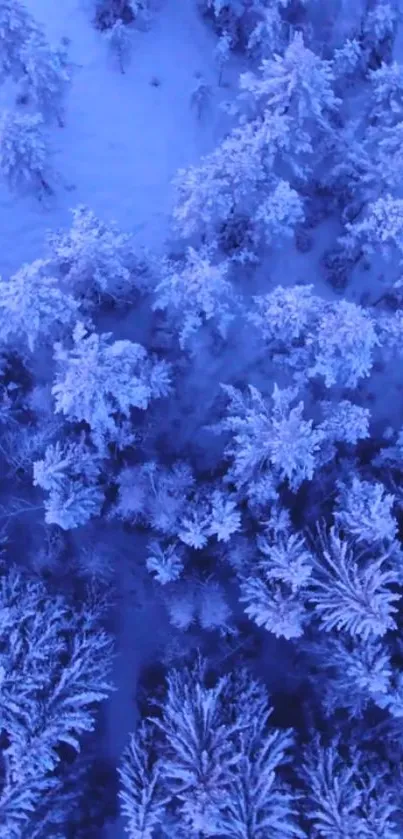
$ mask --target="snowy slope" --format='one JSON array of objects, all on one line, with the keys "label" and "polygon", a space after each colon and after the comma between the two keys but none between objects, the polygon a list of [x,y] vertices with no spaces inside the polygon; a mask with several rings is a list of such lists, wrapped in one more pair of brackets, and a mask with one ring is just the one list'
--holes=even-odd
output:
[{"label": "snowy slope", "polygon": [[[123,228],[138,234],[139,241],[155,249],[161,246],[167,231],[167,213],[170,207],[171,179],[179,166],[188,164],[215,146],[223,131],[224,116],[216,106],[217,98],[228,97],[228,91],[217,89],[212,53],[215,37],[198,17],[193,3],[166,0],[160,9],[154,9],[149,31],[133,31],[133,51],[131,65],[124,76],[112,65],[102,33],[95,30],[91,22],[91,11],[79,0],[65,0],[62,4],[49,0],[27,0],[26,5],[38,21],[44,25],[51,42],[57,42],[63,37],[70,39],[70,57],[75,65],[73,83],[68,95],[65,128],[51,127],[49,131],[54,166],[59,176],[55,184],[55,195],[45,208],[33,197],[21,198],[11,194],[4,184],[0,183],[0,273],[6,274],[42,254],[45,230],[70,225],[70,207],[84,202],[104,219],[114,218]],[[197,71],[216,87],[210,108],[203,121],[198,121],[189,103]],[[150,83],[154,76],[161,82],[157,87]]]}]

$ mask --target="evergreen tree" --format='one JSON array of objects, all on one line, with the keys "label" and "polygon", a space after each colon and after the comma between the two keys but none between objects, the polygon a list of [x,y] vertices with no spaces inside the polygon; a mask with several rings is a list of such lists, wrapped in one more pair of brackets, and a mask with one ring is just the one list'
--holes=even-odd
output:
[{"label": "evergreen tree", "polygon": [[49,155],[46,138],[42,130],[43,120],[39,114],[27,115],[5,111],[0,120],[0,171],[12,190],[29,188],[40,194],[53,192],[48,182],[49,176]]}]

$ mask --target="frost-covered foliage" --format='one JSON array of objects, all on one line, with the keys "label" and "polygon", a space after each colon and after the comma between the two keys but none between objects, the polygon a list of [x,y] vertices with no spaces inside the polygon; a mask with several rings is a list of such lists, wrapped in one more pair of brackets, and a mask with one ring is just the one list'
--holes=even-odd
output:
[{"label": "frost-covered foliage", "polygon": [[[218,542],[228,542],[231,536],[241,528],[241,516],[235,500],[228,491],[221,490],[210,484],[197,486],[195,478],[189,466],[185,463],[178,462],[169,469],[160,466],[155,462],[147,462],[139,466],[129,467],[123,470],[118,478],[119,492],[114,514],[127,521],[147,525],[166,538],[172,538],[195,550],[199,550],[205,547],[209,538],[216,538]],[[169,551],[176,555],[175,543],[170,544]]]},{"label": "frost-covered foliage", "polygon": [[351,484],[339,484],[339,494],[337,500],[338,507],[335,511],[334,515],[337,522],[345,532],[358,541],[366,543],[371,546],[380,542],[393,542],[397,534],[397,523],[392,513],[395,500],[395,496],[386,492],[383,484],[376,482],[362,481],[357,477],[353,477]]},{"label": "frost-covered foliage", "polygon": [[296,638],[302,635],[308,616],[305,606],[307,584],[312,571],[312,556],[301,534],[293,533],[287,521],[285,528],[258,538],[257,543],[261,555],[251,563],[248,575],[240,576],[241,594],[240,600],[245,604],[244,608],[246,613],[258,626],[262,626],[277,637]]},{"label": "frost-covered foliage", "polygon": [[48,183],[49,173],[49,155],[47,141],[42,129],[43,121],[40,114],[22,114],[17,112],[3,111],[0,121],[0,172],[12,190],[22,190],[31,189],[40,194],[44,192],[49,193],[51,189]]},{"label": "frost-covered foliage", "polygon": [[165,585],[171,582],[175,582],[181,575],[184,569],[184,547],[177,543],[173,543],[165,545],[161,544],[159,540],[154,539],[148,543],[146,565],[148,571],[153,574],[158,583]]},{"label": "frost-covered foliage", "polygon": [[123,755],[121,766],[119,770],[121,785],[119,796],[121,800],[121,810],[123,815],[127,820],[126,831],[131,839],[153,839],[157,827],[164,819],[165,807],[171,798],[164,791],[162,779],[163,775],[161,761],[157,759],[153,760],[151,748],[152,736],[150,723],[143,723],[137,730],[135,735],[131,735],[129,744]]},{"label": "frost-covered foliage", "polygon": [[146,267],[136,255],[134,250],[131,236],[118,230],[115,224],[102,222],[93,212],[82,204],[72,210],[73,222],[69,231],[49,235],[48,240],[49,256],[68,290],[83,295],[105,292],[117,297],[127,295],[133,288],[142,287],[145,279]]},{"label": "frost-covered foliage", "polygon": [[[160,715],[152,718],[158,740],[159,758],[153,759],[154,745],[144,738],[144,727],[134,736],[125,757],[123,783],[124,814],[129,821],[128,832],[132,839],[151,836],[147,831],[157,823],[165,827],[171,819],[176,826],[175,835],[180,836],[199,832],[206,837],[219,835],[226,839],[242,839],[247,835],[254,839],[263,839],[268,828],[273,839],[304,837],[295,820],[295,802],[291,791],[281,778],[281,769],[289,760],[289,750],[293,742],[290,730],[273,730],[268,724],[271,710],[263,687],[242,670],[236,678],[224,677],[212,684],[206,681],[207,670],[205,662],[199,660],[195,668],[169,672],[167,696],[160,706]],[[144,824],[144,833],[139,832],[139,825]]]},{"label": "frost-covered foliage", "polygon": [[55,384],[52,389],[56,404],[55,409],[56,413],[62,412],[70,422],[87,422],[95,437],[102,441],[108,432],[113,432],[117,425],[117,416],[130,417],[132,407],[145,410],[152,399],[165,396],[170,392],[170,367],[165,361],[153,360],[142,346],[127,340],[110,341],[111,333],[89,333],[80,321],[74,329],[73,337],[74,343],[72,348],[66,348],[60,343],[55,344],[55,358],[58,364]]},{"label": "frost-covered foliage", "polygon": [[167,311],[167,316],[179,330],[179,339],[182,349],[191,338],[205,322],[213,322],[222,338],[226,336],[229,324],[233,321],[236,299],[232,285],[228,279],[229,266],[227,261],[215,263],[212,259],[207,250],[197,251],[189,246],[184,262],[179,266],[166,259],[161,266],[162,277],[155,289],[156,300],[153,305],[153,309]]},{"label": "frost-covered foliage", "polygon": [[249,36],[247,46],[248,53],[252,56],[261,59],[266,59],[272,57],[273,53],[280,52],[285,42],[286,26],[281,16],[280,11],[281,4],[274,0],[267,3],[256,3],[254,9],[257,19]]},{"label": "frost-covered foliage", "polygon": [[375,773],[372,765],[367,768],[358,750],[354,748],[349,755],[343,759],[339,741],[334,739],[330,745],[325,747],[317,740],[307,753],[302,767],[301,774],[307,790],[307,796],[304,808],[310,824],[310,835],[316,839],[340,839],[347,836],[378,837],[385,839],[398,839],[400,832],[395,816],[397,817],[397,807],[393,805],[384,780],[382,769],[378,769]]},{"label": "frost-covered foliage", "polygon": [[327,537],[321,532],[317,542],[316,555],[313,560],[313,570],[310,579],[308,597],[322,628],[327,632],[334,630],[343,630],[354,636],[360,636],[364,641],[372,637],[380,637],[389,631],[396,628],[395,616],[397,612],[396,601],[400,600],[400,595],[395,591],[398,580],[398,574],[391,561],[389,552],[380,545],[370,551],[367,546],[359,548],[347,538],[343,538],[337,528],[333,527]]},{"label": "frost-covered foliage", "polygon": [[0,80],[3,81],[8,76],[18,80],[24,73],[24,64],[21,53],[26,42],[30,36],[36,36],[39,32],[39,28],[25,5],[17,0],[2,0],[0,8]]},{"label": "frost-covered foliage", "polygon": [[257,224],[256,237],[260,239],[258,214],[263,200],[272,201],[271,221],[281,238],[290,234],[286,223],[284,231],[280,229],[283,217],[291,225],[296,216],[301,217],[302,208],[297,195],[288,183],[275,172],[285,160],[288,168],[302,176],[303,168],[297,163],[301,153],[310,154],[312,150],[308,135],[295,132],[292,119],[289,115],[265,111],[261,116],[246,122],[233,129],[227,138],[210,154],[204,157],[199,165],[179,170],[175,179],[176,203],[173,216],[178,230],[185,238],[196,233],[204,235],[209,242],[213,241],[221,225],[229,222],[234,215],[241,214],[249,219],[253,230]]},{"label": "frost-covered foliage", "polygon": [[394,60],[391,64],[382,63],[380,67],[374,70],[369,72],[369,78],[371,85],[371,119],[382,122],[383,127],[393,125],[401,121],[403,114],[403,66]]},{"label": "frost-covered foliage", "polygon": [[329,114],[337,110],[340,103],[333,90],[334,77],[331,63],[322,59],[305,46],[302,33],[296,32],[283,55],[275,54],[272,59],[263,59],[259,75],[248,72],[240,76],[240,87],[248,101],[252,103],[254,110],[262,108],[281,115],[289,114],[299,126],[305,126],[307,121],[313,122],[322,127],[328,127]]},{"label": "frost-covered foliage", "polygon": [[60,595],[49,594],[41,582],[27,580],[17,570],[12,570],[0,579],[0,605],[2,645],[0,659],[0,705],[3,736],[2,753],[5,772],[0,798],[0,836],[19,839],[25,826],[35,822],[35,811],[40,805],[44,795],[56,782],[56,773],[62,759],[62,744],[78,752],[82,736],[94,728],[94,709],[99,702],[106,699],[112,688],[108,679],[111,663],[111,638],[99,628],[97,613],[85,602],[77,613]]},{"label": "frost-covered foliage", "polygon": [[403,253],[403,199],[395,198],[389,194],[380,198],[369,206],[365,219],[346,225],[346,234],[342,240],[346,247],[352,250],[360,246],[366,254],[371,254],[380,249],[385,258],[390,258],[396,251],[401,257]]},{"label": "frost-covered foliage", "polygon": [[322,375],[326,387],[330,388],[337,384],[354,389],[360,379],[368,376],[373,366],[375,350],[380,343],[374,318],[361,306],[346,300],[329,302],[313,294],[313,286],[305,286],[277,287],[270,294],[254,297],[254,306],[247,315],[248,320],[255,326],[272,351],[273,360],[294,370],[297,381]]},{"label": "frost-covered foliage", "polygon": [[40,340],[45,341],[57,337],[57,332],[66,327],[74,320],[77,314],[78,304],[71,295],[64,293],[59,287],[59,281],[48,274],[49,266],[44,260],[37,260],[30,264],[26,264],[8,280],[0,279],[0,318],[2,339],[8,341],[11,337],[19,343],[27,343],[32,353]]},{"label": "frost-covered foliage", "polygon": [[320,318],[314,335],[313,364],[309,371],[309,376],[323,376],[327,388],[337,384],[351,388],[356,387],[359,379],[368,376],[372,368],[374,349],[379,345],[379,341],[372,318],[363,308],[343,299],[332,308],[325,310]]},{"label": "frost-covered foliage", "polygon": [[335,79],[341,83],[353,78],[360,70],[363,70],[363,62],[362,49],[358,40],[354,38],[352,39],[347,39],[340,48],[337,48],[334,52],[332,67]]},{"label": "frost-covered foliage", "polygon": [[344,633],[338,632],[334,635],[320,636],[317,641],[305,642],[305,648],[313,668],[312,680],[315,685],[315,689],[320,690],[322,707],[328,716],[332,716],[337,709],[343,709],[354,719],[360,718],[372,700],[378,705],[391,694],[391,684],[392,670],[389,652],[383,641],[373,638],[363,640],[358,636],[352,637]]},{"label": "frost-covered foliage", "polygon": [[258,234],[261,231],[261,236],[264,242],[270,245],[282,238],[291,238],[297,224],[304,220],[304,216],[303,201],[296,191],[292,189],[287,181],[280,180],[271,193],[263,200],[255,214],[255,220]]},{"label": "frost-covered foliage", "polygon": [[225,450],[225,456],[233,462],[225,478],[249,497],[261,496],[261,500],[274,500],[277,496],[277,486],[283,481],[287,480],[292,491],[297,491],[303,481],[312,479],[316,468],[321,464],[321,451],[324,440],[324,434],[320,427],[315,427],[312,420],[303,419],[304,405],[303,400],[291,408],[298,395],[297,388],[288,388],[281,390],[275,384],[271,400],[265,400],[260,392],[251,385],[246,395],[232,386],[221,385],[229,400],[227,416],[210,429],[215,433],[230,432],[231,439]]},{"label": "frost-covered foliage", "polygon": [[71,80],[65,48],[53,48],[48,45],[41,33],[33,33],[26,41],[21,52],[21,58],[24,68],[24,74],[20,83],[20,95],[41,114],[44,120],[56,120],[61,127],[63,125],[64,99]]},{"label": "frost-covered foliage", "polygon": [[99,485],[100,469],[100,463],[95,453],[88,448],[83,440],[79,443],[68,443],[62,444],[58,442],[47,447],[43,459],[33,462],[33,483],[49,493],[45,501],[45,521],[49,524],[56,524],[64,530],[69,530],[83,525],[92,517],[99,515],[104,501],[104,493]]}]

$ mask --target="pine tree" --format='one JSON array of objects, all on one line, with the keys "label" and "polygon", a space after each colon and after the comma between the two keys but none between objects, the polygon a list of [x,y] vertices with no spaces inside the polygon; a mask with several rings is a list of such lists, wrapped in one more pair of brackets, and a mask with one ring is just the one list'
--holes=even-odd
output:
[{"label": "pine tree", "polygon": [[46,121],[56,120],[61,128],[64,124],[64,98],[71,81],[66,54],[63,48],[51,48],[47,43],[41,33],[34,33],[26,41],[21,52],[21,57],[24,67],[24,75],[20,84],[21,96],[28,101],[42,117]]},{"label": "pine tree", "polygon": [[304,45],[302,33],[297,32],[286,49],[283,56],[275,54],[273,59],[264,59],[261,64],[259,76],[249,72],[240,75],[240,86],[246,100],[250,102],[254,112],[258,110],[268,110],[272,113],[288,114],[295,120],[297,125],[302,126],[308,121],[327,129],[330,114],[338,109],[340,102],[335,95],[332,86],[334,79],[331,63],[321,59]]},{"label": "pine tree", "polygon": [[365,548],[360,550],[354,547],[347,538],[343,538],[334,526],[327,537],[320,533],[316,557],[313,561],[313,569],[309,584],[308,598],[314,609],[321,626],[326,632],[343,630],[353,636],[359,636],[364,640],[375,637],[381,637],[390,630],[396,628],[395,616],[397,609],[395,602],[399,600],[401,595],[391,588],[398,582],[398,575],[391,565],[388,553],[380,547],[375,557]]},{"label": "pine tree", "polygon": [[27,115],[5,111],[2,115],[0,122],[0,170],[11,189],[16,190],[32,189],[40,195],[44,193],[51,194],[52,190],[48,182],[49,176],[49,155],[46,138],[42,130],[43,120],[39,114]]},{"label": "pine tree", "polygon": [[32,353],[39,340],[47,340],[57,337],[57,331],[69,325],[76,316],[78,304],[71,296],[62,292],[56,279],[48,274],[49,266],[45,260],[37,260],[33,263],[23,265],[21,269],[8,280],[0,279],[0,320],[3,339],[8,340],[10,336],[28,344],[29,349]]},{"label": "pine tree", "polygon": [[70,350],[59,343],[55,344],[55,358],[58,363],[56,381],[52,389],[56,402],[55,413],[61,412],[72,422],[87,422],[95,438],[101,440],[116,428],[116,415],[130,416],[131,408],[146,409],[152,399],[168,395],[170,388],[170,373],[168,364],[163,361],[153,361],[142,346],[127,340],[122,340],[110,343],[111,334],[88,334],[83,324],[79,322],[74,329],[73,338],[74,344]]},{"label": "pine tree", "polygon": [[229,266],[228,262],[214,263],[208,250],[197,251],[190,246],[187,251],[185,261],[179,269],[167,261],[163,263],[162,269],[163,277],[155,289],[156,300],[152,307],[156,310],[166,310],[168,314],[179,327],[179,339],[182,349],[193,335],[205,322],[213,322],[221,336],[225,337],[228,327],[234,316],[236,301],[232,286],[227,278]]},{"label": "pine tree", "polygon": [[42,582],[28,580],[18,571],[13,569],[0,579],[0,604],[2,647],[0,666],[1,679],[0,710],[3,731],[7,738],[7,745],[3,752],[5,775],[0,797],[0,836],[20,838],[22,828],[30,822],[45,793],[56,783],[58,767],[62,759],[61,745],[65,744],[75,751],[79,750],[81,736],[94,728],[94,707],[106,698],[112,689],[108,679],[111,663],[111,639],[98,627],[99,618],[91,605],[84,603],[81,611],[75,612],[60,595],[48,594]]},{"label": "pine tree", "polygon": [[25,68],[22,56],[22,52],[27,40],[32,36],[41,34],[39,28],[23,3],[18,0],[2,0],[0,8],[0,78],[1,82],[9,76],[18,81],[23,76]]},{"label": "pine tree", "polygon": [[49,235],[48,240],[49,258],[60,275],[68,290],[76,294],[92,296],[96,293],[104,292],[118,297],[127,294],[135,287],[141,287],[146,271],[144,263],[136,257],[131,236],[120,231],[115,224],[102,222],[93,212],[82,204],[72,210],[73,222],[69,232],[63,231]]},{"label": "pine tree", "polygon": [[119,773],[121,784],[120,797],[122,814],[127,820],[127,826],[126,831],[131,839],[154,839],[156,827],[164,821],[166,805],[169,803],[171,796],[167,795],[163,785],[163,769],[160,760],[153,761],[151,746],[152,741],[151,726],[147,723],[142,723],[135,735],[131,735],[129,744],[124,753]]}]

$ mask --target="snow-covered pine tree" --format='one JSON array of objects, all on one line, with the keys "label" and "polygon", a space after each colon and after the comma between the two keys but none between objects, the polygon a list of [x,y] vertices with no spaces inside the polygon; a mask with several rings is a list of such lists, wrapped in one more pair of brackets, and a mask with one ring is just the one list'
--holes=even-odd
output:
[{"label": "snow-covered pine tree", "polygon": [[59,287],[59,281],[49,275],[49,264],[44,260],[37,260],[30,264],[25,264],[8,280],[0,279],[0,315],[1,333],[3,340],[9,340],[10,336],[22,344],[27,343],[32,353],[39,340],[46,341],[58,337],[58,332],[73,322],[77,314],[78,304],[71,295],[64,293]]},{"label": "snow-covered pine tree", "polygon": [[126,831],[130,839],[154,839],[156,830],[166,817],[166,805],[172,800],[163,785],[163,768],[160,760],[153,759],[152,738],[152,729],[151,724],[142,722],[135,734],[131,735],[129,744],[124,753],[119,771],[121,789],[119,793],[122,814],[127,821]]},{"label": "snow-covered pine tree", "polygon": [[340,101],[335,95],[333,88],[334,76],[331,63],[322,59],[305,46],[302,33],[296,32],[283,55],[275,54],[272,59],[264,59],[261,64],[259,75],[250,72],[242,73],[240,79],[240,87],[244,98],[248,103],[254,113],[264,110],[283,115],[287,114],[301,127],[311,124],[328,129],[330,115],[338,109]]},{"label": "snow-covered pine tree", "polygon": [[24,827],[32,820],[44,794],[56,781],[55,771],[62,760],[61,744],[68,745],[72,750],[79,751],[81,736],[94,728],[95,706],[107,698],[112,688],[109,680],[112,658],[112,639],[99,627],[99,618],[91,605],[84,602],[80,611],[75,611],[60,595],[48,594],[42,582],[29,580],[16,569],[12,569],[0,579],[0,617],[2,645],[0,660],[0,711],[3,734],[2,757],[5,772],[0,797],[0,837],[20,839]]},{"label": "snow-covered pine tree", "polygon": [[226,478],[240,490],[242,488],[249,494],[255,485],[261,485],[266,476],[271,484],[271,493],[275,498],[276,488],[280,482],[287,480],[292,491],[296,491],[304,480],[312,480],[315,469],[320,462],[320,452],[324,437],[322,431],[314,426],[312,421],[303,418],[304,405],[303,401],[292,407],[298,393],[297,389],[288,388],[281,391],[275,384],[271,400],[265,400],[260,392],[253,386],[249,386],[249,392],[245,394],[231,386],[221,385],[229,400],[227,416],[211,429],[214,433],[230,432],[232,438],[225,450],[225,455],[233,462]]},{"label": "snow-covered pine tree", "polygon": [[45,121],[56,120],[61,128],[64,124],[64,99],[71,80],[65,48],[59,47],[50,47],[41,32],[33,33],[25,42],[21,54],[21,58],[24,68],[24,74],[20,82],[20,96],[36,109]]},{"label": "snow-covered pine tree", "polygon": [[95,453],[88,448],[83,440],[79,443],[68,443],[62,444],[58,442],[47,447],[43,459],[33,462],[33,482],[35,486],[39,486],[49,494],[45,501],[45,520],[47,524],[56,524],[64,530],[69,530],[83,525],[92,517],[99,516],[104,500],[104,493],[99,485],[100,469],[100,462]]},{"label": "snow-covered pine tree", "polygon": [[8,111],[4,111],[0,120],[0,172],[12,190],[20,190],[33,189],[40,197],[43,193],[51,194],[52,190],[49,184],[49,152],[46,137],[42,129],[43,122],[42,117],[38,114],[31,115]]},{"label": "snow-covered pine tree", "polygon": [[103,292],[115,297],[121,297],[129,294],[133,287],[142,288],[146,273],[145,264],[136,256],[131,235],[121,232],[114,223],[103,222],[83,204],[72,210],[73,222],[70,230],[50,234],[47,241],[49,258],[69,291],[79,295],[92,297]]},{"label": "snow-covered pine tree", "polygon": [[335,519],[339,526],[354,539],[371,546],[394,543],[397,533],[397,522],[392,513],[393,506],[396,500],[394,495],[387,493],[383,484],[376,481],[362,481],[355,475],[350,483],[338,482],[339,493],[337,499],[337,506],[334,512]]},{"label": "snow-covered pine tree", "polygon": [[23,3],[18,0],[2,0],[0,8],[0,82],[9,76],[18,81],[24,75],[24,64],[21,54],[26,41],[32,36],[40,34],[39,27]]},{"label": "snow-covered pine tree", "polygon": [[196,251],[193,247],[189,247],[183,264],[179,267],[166,260],[162,264],[162,278],[155,288],[156,299],[153,305],[153,309],[166,311],[169,318],[178,326],[180,344],[182,349],[195,332],[205,323],[212,322],[221,336],[225,337],[229,325],[234,317],[237,301],[232,285],[227,278],[229,267],[228,260],[217,263],[212,260],[211,255],[207,249]]},{"label": "snow-covered pine tree", "polygon": [[395,589],[400,577],[398,571],[393,567],[388,550],[379,545],[374,557],[374,550],[367,547],[358,548],[347,538],[343,538],[337,528],[333,527],[328,535],[319,531],[316,552],[312,560],[312,573],[308,585],[308,599],[314,608],[321,627],[327,632],[343,630],[353,636],[358,636],[365,640],[382,636],[396,627],[395,616],[397,612],[396,602],[402,597]]},{"label": "snow-covered pine tree", "polygon": [[98,440],[101,446],[106,436],[116,428],[118,415],[129,418],[132,408],[145,410],[152,399],[166,396],[170,391],[170,366],[164,361],[153,360],[141,345],[125,340],[110,342],[111,334],[88,333],[83,323],[78,322],[74,330],[72,348],[66,348],[60,343],[55,343],[55,358],[58,364],[55,383],[52,389],[56,402],[55,412],[62,412],[70,422],[86,422],[90,426],[94,441]]},{"label": "snow-covered pine tree", "polygon": [[360,754],[357,748],[350,749],[347,757],[342,757],[342,750],[340,740],[335,738],[328,746],[323,746],[318,738],[307,752],[301,771],[301,776],[305,786],[304,811],[310,824],[309,835],[317,839],[333,839],[344,836],[376,837],[381,835],[385,839],[399,839],[399,830],[397,822],[397,807],[393,804],[384,779],[384,772],[373,763],[366,769],[364,755]]}]

